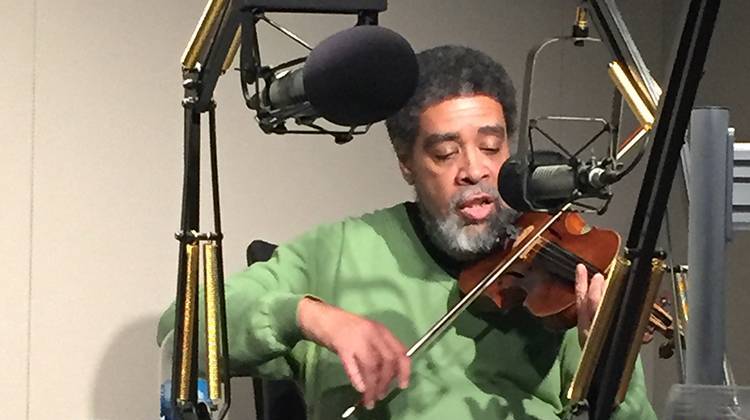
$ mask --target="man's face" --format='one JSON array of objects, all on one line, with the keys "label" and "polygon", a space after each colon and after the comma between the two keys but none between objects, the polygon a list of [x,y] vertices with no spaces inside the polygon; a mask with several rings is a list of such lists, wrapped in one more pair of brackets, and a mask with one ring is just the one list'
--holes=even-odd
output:
[{"label": "man's face", "polygon": [[476,237],[489,234],[488,230],[497,227],[498,214],[501,210],[501,201],[497,193],[497,178],[500,167],[509,156],[509,151],[505,119],[502,105],[488,96],[477,95],[457,97],[440,102],[427,108],[421,113],[419,123],[420,128],[410,158],[400,162],[403,177],[415,187],[420,205],[437,224],[450,222],[455,235],[470,241]]}]

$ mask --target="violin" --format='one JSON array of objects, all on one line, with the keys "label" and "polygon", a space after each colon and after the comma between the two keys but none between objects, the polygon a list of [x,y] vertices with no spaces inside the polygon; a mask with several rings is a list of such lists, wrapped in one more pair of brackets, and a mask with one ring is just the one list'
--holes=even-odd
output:
[{"label": "violin", "polygon": [[[499,309],[507,310],[521,306],[534,316],[540,319],[545,327],[552,330],[562,330],[574,327],[577,323],[577,314],[575,289],[576,269],[577,264],[584,264],[590,278],[597,273],[608,273],[618,255],[621,242],[620,236],[616,231],[589,226],[577,212],[564,212],[543,231],[534,241],[484,292],[473,304],[475,309],[481,312],[495,312]],[[541,229],[553,216],[547,213],[529,212],[521,215],[515,224],[520,232],[512,245],[499,250],[464,270],[459,277],[459,288],[463,294],[468,293],[494,269],[508,259],[532,233]],[[651,342],[654,332],[658,332],[668,339],[673,337],[672,317],[659,303],[654,303],[647,332],[643,339],[644,343]]]},{"label": "violin", "polygon": [[[589,226],[578,213],[564,212],[532,242],[484,292],[473,304],[476,309],[483,312],[501,309],[506,310],[522,306],[535,317],[540,318],[545,327],[552,330],[563,330],[577,325],[577,314],[575,288],[576,266],[583,263],[590,278],[597,273],[606,273],[613,263],[619,252],[621,240],[618,232]],[[464,293],[468,293],[496,267],[518,252],[518,245],[527,241],[528,237],[548,223],[553,216],[546,213],[531,212],[520,215],[515,224],[519,233],[513,244],[497,251],[464,270],[459,277],[459,289]]]}]

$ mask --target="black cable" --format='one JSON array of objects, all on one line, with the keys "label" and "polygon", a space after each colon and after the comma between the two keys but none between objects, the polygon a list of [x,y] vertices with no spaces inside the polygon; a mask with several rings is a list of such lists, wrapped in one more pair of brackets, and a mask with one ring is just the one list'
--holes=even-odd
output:
[{"label": "black cable", "polygon": [[613,182],[614,183],[619,181],[633,170],[641,160],[645,154],[647,148],[645,142],[641,146],[636,156],[626,169],[618,173]]}]

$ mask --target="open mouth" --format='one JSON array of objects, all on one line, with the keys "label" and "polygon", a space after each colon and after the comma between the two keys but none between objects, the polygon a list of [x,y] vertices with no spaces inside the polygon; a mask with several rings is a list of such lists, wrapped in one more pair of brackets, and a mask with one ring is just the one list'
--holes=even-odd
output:
[{"label": "open mouth", "polygon": [[484,194],[472,197],[460,203],[457,208],[459,213],[467,220],[473,222],[479,222],[485,220],[490,215],[494,208],[495,204],[491,196]]}]

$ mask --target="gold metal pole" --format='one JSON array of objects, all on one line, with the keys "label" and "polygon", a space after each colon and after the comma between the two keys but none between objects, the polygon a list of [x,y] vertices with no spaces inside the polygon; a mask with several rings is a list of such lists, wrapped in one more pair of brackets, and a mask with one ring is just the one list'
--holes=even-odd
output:
[{"label": "gold metal pole", "polygon": [[614,266],[610,273],[602,300],[594,317],[589,335],[584,346],[580,362],[567,393],[567,398],[572,402],[581,401],[587,394],[593,376],[596,363],[600,356],[607,333],[610,329],[617,304],[621,301],[623,291],[624,281],[630,267],[630,261],[622,257],[618,257],[615,261]]},{"label": "gold metal pole", "polygon": [[222,73],[225,73],[229,68],[233,62],[238,49],[240,44],[241,36],[241,25],[237,30],[234,37],[224,62],[222,66]]},{"label": "gold metal pole", "polygon": [[636,131],[627,139],[623,142],[618,151],[616,157],[619,160],[631,150],[645,135],[649,131],[644,128],[641,128]]},{"label": "gold metal pole", "polygon": [[647,102],[627,77],[619,63],[612,61],[608,67],[608,72],[612,80],[620,92],[629,104],[632,111],[644,129],[651,130],[655,120],[654,114],[657,108],[649,101]]},{"label": "gold metal pole", "polygon": [[207,39],[210,33],[214,30],[216,25],[220,19],[222,13],[226,7],[227,0],[209,0],[205,7],[204,12],[182,56],[182,65],[184,70],[194,69],[200,55],[204,48]]},{"label": "gold metal pole", "polygon": [[677,298],[678,312],[680,320],[680,323],[683,328],[686,328],[688,323],[688,318],[689,304],[687,300],[687,270],[685,267],[681,272],[677,273]]},{"label": "gold metal pole", "polygon": [[186,244],[187,258],[186,293],[184,303],[183,331],[181,344],[182,356],[180,370],[179,399],[183,401],[188,401],[190,397],[190,382],[192,367],[192,359],[191,357],[193,348],[192,341],[194,330],[194,319],[193,315],[197,298],[199,251],[197,243]]},{"label": "gold metal pole", "polygon": [[576,15],[575,24],[581,31],[585,31],[588,27],[588,13],[586,8],[579,5],[576,9]]},{"label": "gold metal pole", "polygon": [[219,334],[220,326],[218,322],[219,316],[219,309],[218,304],[219,300],[218,281],[218,246],[214,240],[203,244],[204,260],[206,335],[205,335],[207,354],[207,369],[209,396],[210,400],[217,400],[221,398],[221,386],[219,345]]},{"label": "gold metal pole", "polygon": [[624,399],[631,379],[635,364],[642,342],[642,338],[646,330],[652,310],[653,303],[656,299],[661,281],[666,268],[664,263],[664,259],[654,258],[652,261],[652,268],[647,291],[646,298],[641,309],[641,316],[635,333],[635,337],[632,342],[628,351],[624,366],[624,371],[615,401],[619,405]]}]

